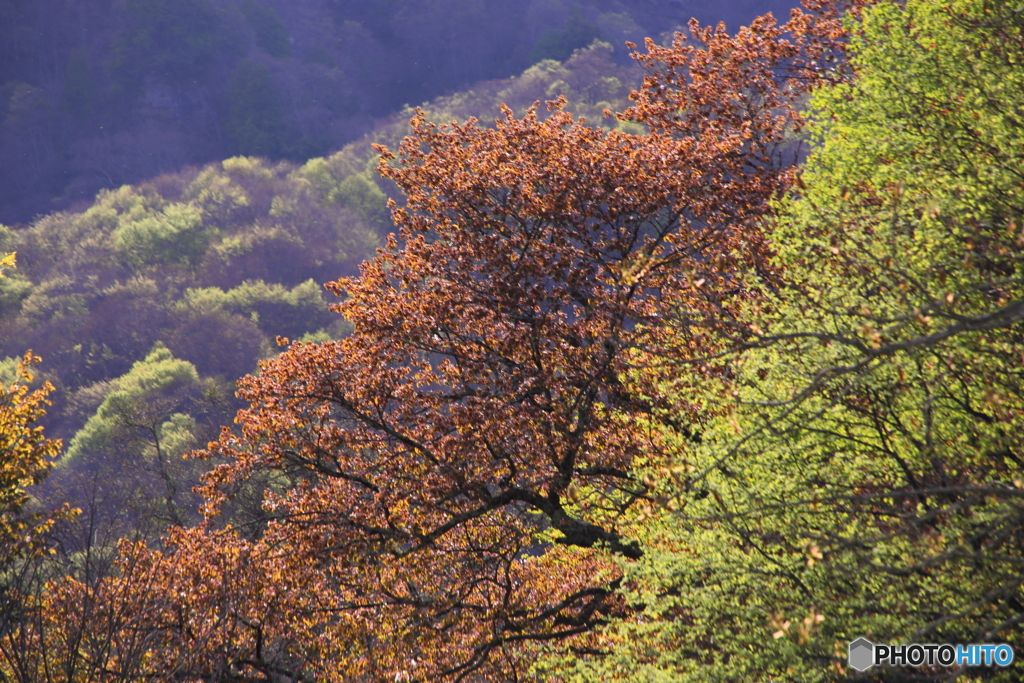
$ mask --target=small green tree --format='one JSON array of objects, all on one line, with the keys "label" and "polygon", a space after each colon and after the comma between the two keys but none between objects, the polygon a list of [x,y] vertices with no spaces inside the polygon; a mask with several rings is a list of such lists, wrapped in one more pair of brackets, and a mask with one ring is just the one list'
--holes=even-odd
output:
[{"label": "small green tree", "polygon": [[130,485],[121,499],[122,512],[144,517],[153,516],[165,524],[181,525],[185,522],[188,509],[195,506],[188,492],[199,474],[194,463],[183,463],[183,454],[198,445],[196,420],[186,412],[201,394],[202,386],[195,368],[191,363],[175,358],[163,344],[157,344],[145,359],[134,364],[129,372],[116,380],[95,413],[73,439],[59,465],[77,469],[86,480],[97,473],[102,477],[113,476]]}]

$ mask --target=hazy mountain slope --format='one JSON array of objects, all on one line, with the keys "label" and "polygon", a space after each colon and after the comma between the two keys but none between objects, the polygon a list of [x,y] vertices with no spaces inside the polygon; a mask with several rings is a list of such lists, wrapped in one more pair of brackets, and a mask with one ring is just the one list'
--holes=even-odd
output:
[{"label": "hazy mountain slope", "polygon": [[0,222],[10,224],[89,201],[98,190],[135,182],[181,168],[241,154],[300,161],[340,149],[372,128],[375,118],[488,79],[508,77],[547,57],[562,60],[597,37],[611,43],[621,64],[628,61],[623,41],[662,36],[695,16],[706,22],[725,20],[733,27],[768,9],[785,13],[787,4],[776,0],[683,1],[653,0],[179,0],[0,0]]}]

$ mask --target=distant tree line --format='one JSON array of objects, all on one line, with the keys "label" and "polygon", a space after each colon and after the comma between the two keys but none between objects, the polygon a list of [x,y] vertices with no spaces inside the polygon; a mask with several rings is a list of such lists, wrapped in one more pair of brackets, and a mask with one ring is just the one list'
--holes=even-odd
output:
[{"label": "distant tree line", "polygon": [[0,223],[14,224],[91,199],[99,189],[141,181],[154,175],[239,154],[298,161],[331,152],[367,132],[375,118],[488,79],[511,77],[541,59],[562,60],[599,38],[613,45],[619,62],[628,62],[623,42],[665,33],[695,14],[706,20],[748,21],[766,2],[634,4],[614,1],[524,0],[451,0],[424,3],[407,0],[128,0],[122,4],[93,0],[4,0],[0,5]]}]

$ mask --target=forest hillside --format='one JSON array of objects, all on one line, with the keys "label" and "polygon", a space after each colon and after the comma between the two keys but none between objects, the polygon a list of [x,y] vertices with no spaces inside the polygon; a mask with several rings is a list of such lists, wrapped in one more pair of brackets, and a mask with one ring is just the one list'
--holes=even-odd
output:
[{"label": "forest hillside", "polygon": [[13,224],[92,201],[96,191],[144,181],[157,175],[240,155],[298,162],[331,153],[366,134],[378,119],[402,108],[472,87],[480,81],[513,77],[542,59],[563,60],[598,38],[612,44],[618,64],[629,63],[624,41],[641,42],[646,35],[660,39],[695,16],[706,22],[724,20],[734,27],[769,9],[784,13],[790,8],[780,0],[645,0],[638,2],[611,0],[237,0],[3,0],[0,4],[0,223]]}]

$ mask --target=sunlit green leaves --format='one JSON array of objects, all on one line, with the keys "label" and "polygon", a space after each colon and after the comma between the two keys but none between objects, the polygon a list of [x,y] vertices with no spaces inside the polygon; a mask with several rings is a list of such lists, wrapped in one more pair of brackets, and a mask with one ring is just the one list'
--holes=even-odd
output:
[{"label": "sunlit green leaves", "polygon": [[[806,164],[799,191],[782,203],[772,234],[785,284],[748,308],[756,333],[722,361],[727,372],[699,389],[708,417],[677,437],[667,476],[651,471],[657,511],[642,520],[649,553],[627,569],[639,615],[610,632],[611,656],[581,668],[580,680],[612,675],[636,681],[818,681],[847,679],[845,643],[863,635],[878,642],[1013,642],[1018,649],[1024,582],[1020,572],[1024,507],[1024,376],[1022,251],[1024,148],[1021,21],[1010,9],[975,0],[878,4],[852,20],[852,81],[819,91],[813,101],[819,147]],[[991,672],[992,680],[1017,680],[1013,671]]]},{"label": "sunlit green leaves", "polygon": [[[111,441],[117,438],[125,439],[125,432],[131,431],[133,415],[144,408],[183,391],[187,391],[200,381],[194,365],[174,357],[164,346],[158,346],[143,360],[135,363],[127,374],[116,380],[96,412],[72,440],[61,462],[70,463],[85,453],[100,453],[115,446]],[[180,433],[181,423],[172,428]]]}]

